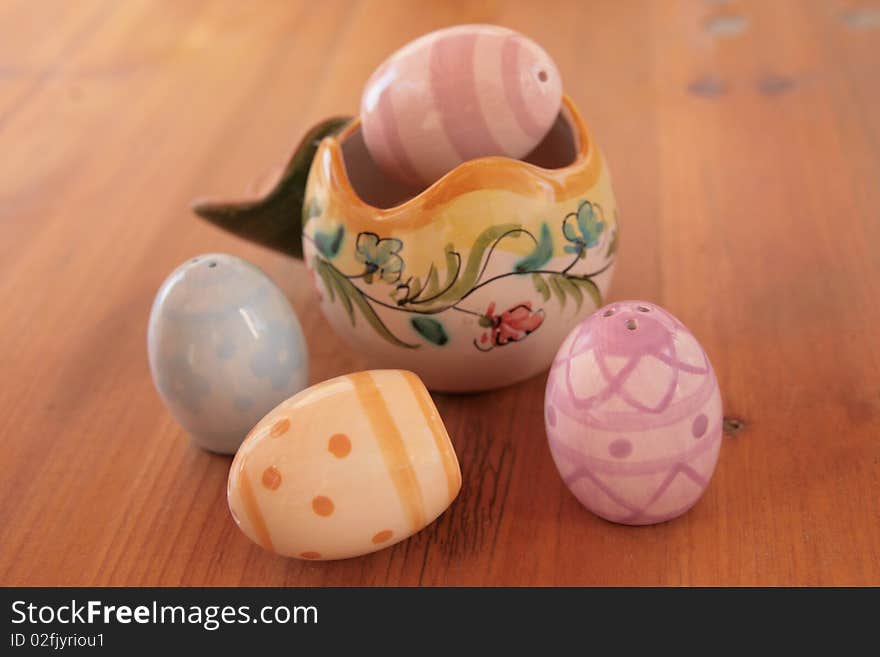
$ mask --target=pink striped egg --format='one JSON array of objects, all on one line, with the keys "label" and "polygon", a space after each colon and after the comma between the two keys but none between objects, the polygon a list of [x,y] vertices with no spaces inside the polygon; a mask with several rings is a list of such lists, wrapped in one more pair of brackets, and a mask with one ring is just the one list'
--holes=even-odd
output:
[{"label": "pink striped egg", "polygon": [[403,182],[420,186],[428,185],[464,161],[487,156],[504,156],[521,159],[534,149],[546,135],[560,111],[562,92],[561,78],[553,61],[539,45],[513,30],[491,25],[461,25],[432,32],[411,42],[393,54],[376,70],[368,81],[362,97],[361,112],[364,139],[372,157],[386,174]]}]

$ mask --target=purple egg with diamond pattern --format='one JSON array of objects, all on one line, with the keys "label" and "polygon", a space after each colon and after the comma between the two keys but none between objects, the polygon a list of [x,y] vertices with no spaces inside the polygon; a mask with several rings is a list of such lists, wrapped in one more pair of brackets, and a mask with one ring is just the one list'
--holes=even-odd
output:
[{"label": "purple egg with diamond pattern", "polygon": [[686,327],[672,315],[656,305],[641,301],[626,301],[609,304],[590,315],[569,334],[557,354],[549,375],[545,398],[545,421],[549,444],[556,466],[569,489],[587,509],[611,522],[640,525],[664,522],[685,513],[699,500],[714,472],[722,440],[722,406],[717,380],[705,351]]}]

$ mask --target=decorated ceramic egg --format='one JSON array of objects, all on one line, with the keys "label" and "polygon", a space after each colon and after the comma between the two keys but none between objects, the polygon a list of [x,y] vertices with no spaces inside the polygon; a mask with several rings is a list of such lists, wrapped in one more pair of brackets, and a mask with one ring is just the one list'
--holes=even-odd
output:
[{"label": "decorated ceramic egg", "polygon": [[425,187],[462,162],[486,156],[505,156],[519,160],[531,152],[544,138],[559,114],[562,96],[561,78],[553,61],[539,45],[513,30],[491,25],[461,25],[436,31],[418,38],[393,54],[378,68],[367,82],[361,104],[364,138],[370,154],[387,175],[412,185]]},{"label": "decorated ceramic egg", "polygon": [[225,254],[209,254],[196,257],[178,267],[163,283],[156,296],[149,319],[148,340],[149,361],[155,385],[175,419],[189,432],[201,448],[220,453],[234,453],[255,423],[277,404],[305,387],[308,379],[308,359],[305,341],[297,317],[284,295],[262,271],[242,259]]},{"label": "decorated ceramic egg", "polygon": [[680,321],[658,306],[643,301],[627,301],[609,304],[589,316],[567,336],[553,363],[546,388],[545,421],[551,452],[563,480],[582,504],[597,515],[614,522],[636,525],[663,522],[683,514],[698,501],[714,472],[722,437],[722,409],[718,384],[709,359],[696,339]]},{"label": "decorated ceramic egg", "polygon": [[346,375],[314,385],[279,405],[256,425],[239,450],[231,466],[228,483],[228,502],[233,517],[246,536],[264,548],[281,555],[312,560],[347,558],[375,551],[399,542],[424,528],[440,515],[456,497],[462,484],[458,461],[436,407],[421,380],[411,372],[396,370],[375,370]]}]

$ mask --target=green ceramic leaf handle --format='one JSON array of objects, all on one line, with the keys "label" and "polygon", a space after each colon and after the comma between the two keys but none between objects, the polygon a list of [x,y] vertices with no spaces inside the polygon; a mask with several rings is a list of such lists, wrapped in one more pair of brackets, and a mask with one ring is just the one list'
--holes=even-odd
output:
[{"label": "green ceramic leaf handle", "polygon": [[300,259],[303,255],[302,242],[302,226],[305,189],[309,171],[320,141],[326,137],[337,133],[351,121],[351,117],[332,117],[321,122],[307,133],[294,151],[274,186],[263,197],[233,201],[198,200],[192,204],[193,211],[202,218],[224,229],[244,238]]}]

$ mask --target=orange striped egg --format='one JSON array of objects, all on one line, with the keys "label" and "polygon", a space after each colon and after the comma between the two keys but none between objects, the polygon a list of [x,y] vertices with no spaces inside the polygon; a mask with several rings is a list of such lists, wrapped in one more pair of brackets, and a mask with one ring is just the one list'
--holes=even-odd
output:
[{"label": "orange striped egg", "polygon": [[231,466],[227,490],[229,506],[236,523],[249,538],[266,549],[284,556],[317,560],[341,559],[365,554],[399,542],[427,526],[447,508],[460,491],[461,476],[457,458],[436,407],[421,380],[410,371],[376,370],[342,376],[312,386],[279,405],[258,423],[241,446]]},{"label": "orange striped egg", "polygon": [[560,111],[562,88],[559,72],[551,58],[539,45],[513,30],[491,25],[463,25],[436,31],[418,38],[393,54],[376,70],[367,83],[362,97],[361,110],[364,137],[371,156],[387,175],[409,184],[423,186],[431,183],[464,161],[487,156],[506,156],[517,159],[524,158],[544,138]]}]

